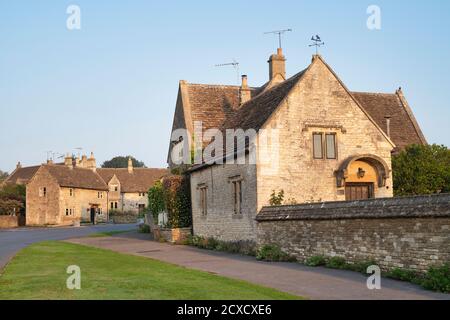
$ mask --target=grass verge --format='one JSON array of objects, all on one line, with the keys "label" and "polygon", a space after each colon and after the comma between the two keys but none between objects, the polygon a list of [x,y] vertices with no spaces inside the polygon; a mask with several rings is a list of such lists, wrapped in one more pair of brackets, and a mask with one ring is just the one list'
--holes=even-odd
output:
[{"label": "grass verge", "polygon": [[[301,299],[299,297],[243,281],[231,279],[146,258],[122,254],[111,251],[63,242],[51,241],[34,244],[20,251],[16,256],[6,267],[0,277],[0,299],[137,299],[183,299],[196,300],[203,299],[214,300],[219,299],[228,300]],[[81,270],[81,290],[70,290],[66,288],[66,282],[69,275],[66,271],[69,265],[78,265]]]}]

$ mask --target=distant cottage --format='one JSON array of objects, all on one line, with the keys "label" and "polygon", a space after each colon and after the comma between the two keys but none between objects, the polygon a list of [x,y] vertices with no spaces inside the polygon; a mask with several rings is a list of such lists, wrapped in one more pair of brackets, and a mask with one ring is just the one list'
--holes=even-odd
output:
[{"label": "distant cottage", "polygon": [[75,159],[68,155],[63,163],[55,164],[51,161],[43,165],[28,167],[21,167],[20,162],[15,170],[4,183],[26,184],[26,225],[32,226],[39,225],[71,225],[83,222],[91,222],[93,218],[97,222],[104,222],[108,220],[109,212],[114,211],[128,212],[136,214],[143,211],[148,204],[147,191],[154,183],[167,173],[167,169],[141,168],[133,168],[130,158],[128,162],[128,168],[97,168],[95,157],[91,154],[88,159],[86,155]]},{"label": "distant cottage", "polygon": [[[245,153],[230,155],[236,158],[245,159],[245,164],[198,164],[190,167],[194,234],[226,240],[255,239],[255,217],[262,207],[269,205],[272,193],[283,190],[285,203],[298,203],[355,200],[393,196],[391,154],[401,150],[410,144],[426,144],[425,138],[401,90],[391,94],[351,92],[321,56],[315,54],[309,67],[290,78],[286,77],[285,58],[281,49],[269,59],[269,81],[260,87],[248,87],[247,76],[242,76],[242,86],[191,84],[185,81],[180,81],[172,131],[183,128],[193,133],[195,121],[203,121],[203,131],[214,128],[221,130],[232,129],[254,130],[273,129],[278,130],[278,139],[267,143],[263,149],[260,144],[260,132],[254,143],[246,145]],[[272,168],[273,163],[250,163],[249,154],[251,149],[256,150],[258,160],[273,159],[275,149],[277,166]],[[170,141],[168,163],[171,168],[177,167],[173,160],[172,153],[181,142]]]}]

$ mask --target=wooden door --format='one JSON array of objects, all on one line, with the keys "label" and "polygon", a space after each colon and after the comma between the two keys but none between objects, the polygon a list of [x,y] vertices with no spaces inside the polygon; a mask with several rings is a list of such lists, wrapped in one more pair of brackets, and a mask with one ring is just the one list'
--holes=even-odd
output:
[{"label": "wooden door", "polygon": [[373,183],[346,183],[345,189],[346,199],[348,201],[363,200],[370,199],[374,197],[373,190]]}]

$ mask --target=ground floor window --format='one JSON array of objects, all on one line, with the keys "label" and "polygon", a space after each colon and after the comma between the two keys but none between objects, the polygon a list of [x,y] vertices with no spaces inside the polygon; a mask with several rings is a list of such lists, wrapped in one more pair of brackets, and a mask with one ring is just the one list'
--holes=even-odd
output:
[{"label": "ground floor window", "polygon": [[202,215],[207,215],[207,189],[206,187],[202,187],[198,190],[200,190],[200,206]]},{"label": "ground floor window", "polygon": [[233,190],[234,210],[234,214],[240,214],[243,212],[241,211],[242,205],[242,181],[240,180],[238,181],[233,181]]}]

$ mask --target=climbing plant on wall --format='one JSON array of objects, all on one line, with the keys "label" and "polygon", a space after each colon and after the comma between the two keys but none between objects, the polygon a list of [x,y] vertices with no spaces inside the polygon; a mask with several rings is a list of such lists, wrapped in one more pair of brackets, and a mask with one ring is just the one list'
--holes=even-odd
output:
[{"label": "climbing plant on wall", "polygon": [[161,181],[158,181],[149,189],[148,194],[148,203],[149,203],[148,207],[153,216],[154,220],[154,221],[158,221],[158,214],[164,211],[165,210],[164,195],[164,190]]},{"label": "climbing plant on wall", "polygon": [[190,185],[188,176],[177,175],[179,176],[170,176],[164,178],[162,184],[164,196],[164,202],[165,208],[168,214],[168,226],[172,228],[182,228],[191,226],[192,221],[191,212]]}]

